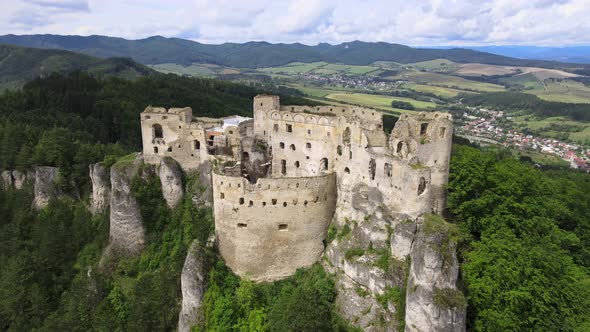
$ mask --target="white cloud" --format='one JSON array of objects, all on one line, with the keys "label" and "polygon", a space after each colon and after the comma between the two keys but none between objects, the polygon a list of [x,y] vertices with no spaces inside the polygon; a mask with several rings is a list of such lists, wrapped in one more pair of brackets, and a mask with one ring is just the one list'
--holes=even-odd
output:
[{"label": "white cloud", "polygon": [[26,34],[43,33],[66,34],[100,34],[134,39],[157,35],[186,38],[208,43],[241,42],[252,40],[265,40],[271,42],[302,42],[308,44],[323,42],[337,43],[354,40],[381,41],[413,45],[479,45],[496,44],[559,45],[590,44],[590,6],[587,0],[425,0],[419,2],[399,0],[239,0],[79,0],[3,0],[0,16],[0,34]]}]

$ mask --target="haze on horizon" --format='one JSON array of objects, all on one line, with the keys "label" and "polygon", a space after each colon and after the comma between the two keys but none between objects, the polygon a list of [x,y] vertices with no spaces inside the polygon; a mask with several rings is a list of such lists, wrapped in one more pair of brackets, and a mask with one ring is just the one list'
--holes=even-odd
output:
[{"label": "haze on horizon", "polygon": [[476,46],[499,45],[562,46],[590,45],[590,6],[587,0],[497,0],[467,1],[425,0],[420,2],[397,0],[369,0],[361,2],[352,0],[288,0],[284,1],[262,0],[216,0],[170,0],[166,1],[146,0],[3,0],[0,16],[0,34],[26,34],[103,35],[133,39],[139,39],[157,35],[183,38],[205,43],[260,41],[291,43],[297,42],[313,45],[323,42],[335,44],[354,40],[381,41],[417,46]]}]

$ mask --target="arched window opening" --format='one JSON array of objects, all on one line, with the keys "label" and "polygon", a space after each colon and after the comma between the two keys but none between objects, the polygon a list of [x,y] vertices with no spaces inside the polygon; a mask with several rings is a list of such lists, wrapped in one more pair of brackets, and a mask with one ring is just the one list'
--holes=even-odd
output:
[{"label": "arched window opening", "polygon": [[403,149],[403,142],[398,142],[397,146],[396,151],[398,154],[401,154]]},{"label": "arched window opening", "polygon": [[287,207],[287,202],[283,202],[283,207]]},{"label": "arched window opening", "polygon": [[426,135],[427,133],[428,127],[428,123],[422,123],[420,129],[420,135]]},{"label": "arched window opening", "polygon": [[249,161],[249,153],[247,152],[243,152],[242,155],[242,161],[245,162]]},{"label": "arched window opening", "polygon": [[375,179],[376,169],[376,164],[375,159],[371,158],[370,160],[369,167],[369,171],[370,179],[373,180]]},{"label": "arched window opening", "polygon": [[425,191],[426,187],[426,182],[424,178],[425,177],[421,177],[419,181],[417,193],[420,195]]},{"label": "arched window opening", "polygon": [[286,175],[286,160],[281,160],[281,173],[282,175]]},{"label": "arched window opening", "polygon": [[170,147],[172,146],[168,147],[167,151],[170,152],[172,152],[172,147]]},{"label": "arched window opening", "polygon": [[440,138],[444,138],[445,137],[446,129],[445,127],[441,127],[439,130],[439,136]]},{"label": "arched window opening", "polygon": [[250,200],[249,203],[248,207],[249,205],[249,207],[253,207],[254,205],[253,201]]},{"label": "arched window opening", "polygon": [[194,145],[194,149],[197,150],[201,149],[200,148],[200,141],[198,140],[194,140],[193,145]]},{"label": "arched window opening", "polygon": [[295,152],[296,148],[294,144],[292,144],[291,143],[290,148],[293,152],[294,150]]},{"label": "arched window opening", "polygon": [[342,154],[342,146],[338,145],[340,146],[337,146],[337,154],[341,156]]},{"label": "arched window opening", "polygon": [[158,147],[154,146],[153,148],[154,154],[158,154]]},{"label": "arched window opening", "polygon": [[278,132],[279,130],[279,125],[278,124],[274,124],[273,128],[274,132]]},{"label": "arched window opening", "polygon": [[309,149],[311,149],[311,143],[307,142],[306,144],[306,148]]},{"label": "arched window opening", "polygon": [[209,146],[213,146],[214,140],[214,135],[210,135],[208,138],[208,144]]},{"label": "arched window opening", "polygon": [[284,149],[285,145],[283,142],[280,142],[279,145],[281,149]]},{"label": "arched window opening", "polygon": [[277,199],[273,199],[271,200],[272,204],[272,205],[276,205],[277,203]]},{"label": "arched window opening", "polygon": [[391,164],[387,163],[385,163],[384,166],[384,172],[387,177],[392,177],[392,168]]},{"label": "arched window opening", "polygon": [[290,133],[292,132],[292,125],[290,124],[286,124],[286,130],[289,134]]},{"label": "arched window opening", "polygon": [[242,197],[240,198],[239,199],[239,204],[242,205],[244,204],[244,198]]},{"label": "arched window opening", "polygon": [[347,167],[345,167],[344,171],[346,174],[350,174],[350,169]]},{"label": "arched window opening", "polygon": [[345,145],[349,145],[351,141],[351,132],[349,127],[347,127],[344,131],[342,135],[342,143]]},{"label": "arched window opening", "polygon": [[299,161],[295,161],[294,166],[297,168],[301,167],[300,166],[300,162]]},{"label": "arched window opening", "polygon": [[154,124],[153,127],[153,137],[156,138],[163,138],[163,130],[161,125],[159,124]]},{"label": "arched window opening", "polygon": [[326,158],[322,158],[320,161],[320,171],[324,171],[324,172],[328,170],[328,159]]}]

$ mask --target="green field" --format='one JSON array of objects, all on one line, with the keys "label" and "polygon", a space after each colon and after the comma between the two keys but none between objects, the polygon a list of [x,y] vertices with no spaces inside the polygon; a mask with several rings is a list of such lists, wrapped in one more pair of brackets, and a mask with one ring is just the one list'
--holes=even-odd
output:
[{"label": "green field", "polygon": [[280,73],[293,74],[310,73],[323,74],[327,75],[340,73],[350,75],[362,75],[374,72],[377,73],[380,69],[379,67],[371,66],[344,65],[342,64],[331,64],[324,62],[303,63],[295,62],[286,65],[277,67],[261,68],[257,70],[259,71],[267,73]]},{"label": "green field", "polygon": [[151,65],[147,65],[155,70],[166,74],[170,73],[180,75],[186,75],[204,77],[209,77],[216,76],[216,72],[207,66],[195,64],[188,66],[183,66],[178,64],[170,63],[162,63],[164,64]]},{"label": "green field", "polygon": [[393,97],[388,96],[357,93],[333,93],[325,96],[326,99],[334,100],[343,102],[353,104],[382,109],[390,110],[396,112],[402,113],[411,111],[399,109],[391,107],[391,102],[394,100],[402,101],[410,103],[415,107],[421,109],[432,108],[436,107],[436,104],[428,102],[417,101],[409,98]]},{"label": "green field", "polygon": [[547,80],[545,82],[547,90],[543,88],[526,92],[533,93],[543,100],[571,103],[590,103],[590,87],[585,87],[582,83],[570,80],[564,80],[560,82]]},{"label": "green field", "polygon": [[402,74],[390,77],[388,78],[395,80],[406,80],[411,82],[411,83],[426,84],[461,90],[466,90],[484,92],[490,92],[505,91],[504,87],[500,85],[475,81],[469,80],[455,76],[429,72],[407,71]]},{"label": "green field", "polygon": [[586,144],[590,143],[590,123],[581,122],[568,119],[564,117],[551,117],[540,119],[530,115],[521,115],[513,117],[514,124],[515,122],[521,130],[527,128],[533,131],[539,135],[545,137],[562,138],[566,137],[573,141]]},{"label": "green field", "polygon": [[473,93],[473,92],[437,86],[432,85],[420,84],[407,83],[400,86],[401,88],[405,88],[413,90],[419,92],[427,93],[431,93],[443,98],[449,98],[457,96],[460,93]]},{"label": "green field", "polygon": [[452,61],[445,59],[435,59],[433,60],[425,61],[408,64],[407,66],[411,66],[418,69],[423,70],[438,72],[449,72],[458,69],[460,65]]}]

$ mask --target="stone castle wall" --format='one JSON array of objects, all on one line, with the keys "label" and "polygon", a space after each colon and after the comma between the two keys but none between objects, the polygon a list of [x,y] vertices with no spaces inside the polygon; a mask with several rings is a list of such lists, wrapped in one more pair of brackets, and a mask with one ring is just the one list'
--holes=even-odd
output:
[{"label": "stone castle wall", "polygon": [[257,183],[253,184],[243,178],[220,175],[213,173],[214,210],[216,229],[220,253],[230,268],[239,275],[248,276],[256,281],[273,280],[282,278],[293,274],[297,268],[310,266],[319,259],[324,249],[324,242],[327,229],[332,219],[336,202],[336,175],[332,173],[315,177],[270,179],[266,178],[258,179]]}]

